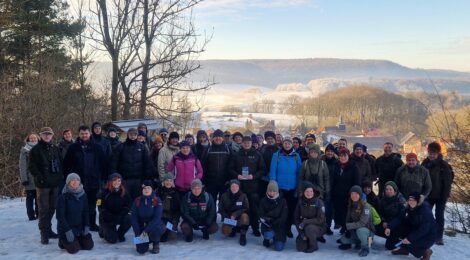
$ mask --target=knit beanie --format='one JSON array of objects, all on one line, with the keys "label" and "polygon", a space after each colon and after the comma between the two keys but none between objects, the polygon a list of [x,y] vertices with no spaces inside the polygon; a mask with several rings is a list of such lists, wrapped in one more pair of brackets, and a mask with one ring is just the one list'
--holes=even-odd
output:
[{"label": "knit beanie", "polygon": [[68,186],[70,182],[74,180],[78,180],[79,181],[81,180],[79,175],[75,173],[71,173],[67,175],[66,179],[66,183]]},{"label": "knit beanie", "polygon": [[278,194],[279,190],[278,183],[276,181],[272,180],[271,180],[268,185],[267,188],[267,192],[277,192]]},{"label": "knit beanie", "polygon": [[178,139],[179,141],[180,137],[179,134],[176,132],[171,132],[169,136],[169,140],[174,139]]},{"label": "knit beanie", "polygon": [[201,181],[202,180],[197,179],[194,179],[191,183],[191,189],[195,188],[196,187],[201,187],[201,189],[203,185]]},{"label": "knit beanie", "polygon": [[311,144],[308,146],[309,152],[314,151],[319,154],[320,154],[321,150],[320,151],[320,146],[318,144],[314,143],[312,144]]},{"label": "knit beanie", "polygon": [[352,188],[351,186],[350,193],[350,194],[354,192],[355,193],[356,193],[361,196],[361,195],[363,192],[362,193],[362,188],[360,186],[356,185],[355,184]]},{"label": "knit beanie", "polygon": [[219,129],[218,129],[214,131],[213,136],[214,137],[223,137],[224,135],[223,131]]},{"label": "knit beanie", "polygon": [[272,131],[266,131],[264,134],[264,138],[267,139],[268,137],[272,137],[274,140],[276,136],[274,132]]},{"label": "knit beanie", "polygon": [[386,182],[384,187],[389,186],[390,186],[395,190],[393,191],[398,192],[398,188],[395,182],[393,181],[389,181],[387,182]]}]

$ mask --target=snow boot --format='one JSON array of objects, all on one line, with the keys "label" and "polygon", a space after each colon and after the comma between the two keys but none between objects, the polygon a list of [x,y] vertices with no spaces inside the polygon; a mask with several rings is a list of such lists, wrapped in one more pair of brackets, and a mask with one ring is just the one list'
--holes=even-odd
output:
[{"label": "snow boot", "polygon": [[260,229],[253,229],[253,235],[256,237],[260,237],[261,235],[260,231],[258,230]]},{"label": "snow boot", "polygon": [[40,234],[41,238],[40,242],[41,240],[41,244],[45,245],[49,243],[49,238],[47,232],[45,232],[41,231]]},{"label": "snow boot", "polygon": [[329,235],[333,235],[333,230],[332,232],[331,228],[329,228],[326,230],[326,234]]},{"label": "snow boot", "polygon": [[324,237],[322,236],[318,236],[320,237],[317,237],[316,241],[317,239],[317,241],[322,243],[326,243],[326,241]]},{"label": "snow boot", "polygon": [[97,224],[93,223],[90,225],[90,231],[97,232],[99,231],[99,226]]},{"label": "snow boot", "polygon": [[246,240],[246,236],[245,234],[241,234],[239,239],[239,243],[241,246],[245,246],[247,242]]},{"label": "snow boot", "polygon": [[56,239],[58,238],[58,234],[57,234],[50,229],[48,232],[48,238],[51,239]]},{"label": "snow boot", "polygon": [[434,252],[430,249],[426,249],[424,253],[422,258],[420,259],[423,260],[429,260],[431,256],[433,253]]},{"label": "snow boot", "polygon": [[409,254],[409,250],[404,247],[399,247],[401,248],[392,251],[392,254],[395,255],[407,255]]},{"label": "snow boot", "polygon": [[150,253],[153,254],[159,254],[160,252],[159,243],[153,243],[153,247],[151,251],[150,249]]},{"label": "snow boot", "polygon": [[342,250],[347,250],[352,248],[351,244],[342,244],[337,247]]},{"label": "snow boot", "polygon": [[444,245],[444,242],[442,238],[438,239],[437,239],[435,243],[436,245],[440,245],[440,246]]},{"label": "snow boot", "polygon": [[203,235],[204,236],[202,236],[204,240],[208,240],[209,238],[209,234],[207,230],[204,230],[202,231]]},{"label": "snow boot", "polygon": [[264,247],[269,248],[271,245],[270,240],[266,239],[264,239],[263,242],[263,246],[266,246]]},{"label": "snow boot", "polygon": [[364,257],[368,255],[369,253],[369,248],[367,247],[362,248],[359,252],[359,256],[361,257]]}]

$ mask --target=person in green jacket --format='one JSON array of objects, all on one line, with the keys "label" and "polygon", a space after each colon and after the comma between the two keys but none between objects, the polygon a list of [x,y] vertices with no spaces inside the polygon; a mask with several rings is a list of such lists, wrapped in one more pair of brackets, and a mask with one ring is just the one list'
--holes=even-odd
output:
[{"label": "person in green jacket", "polygon": [[404,165],[398,169],[394,182],[397,184],[398,188],[402,194],[406,197],[413,193],[419,193],[423,199],[427,198],[431,192],[432,188],[432,184],[429,172],[425,167],[418,164],[418,160],[417,155],[413,153],[406,154],[406,165]]},{"label": "person in green jacket", "polygon": [[339,241],[342,244],[338,247],[342,250],[346,250],[351,248],[353,243],[356,249],[360,249],[359,256],[364,257],[369,254],[369,238],[373,236],[374,228],[372,221],[372,214],[370,206],[365,201],[361,200],[362,190],[360,186],[356,185],[350,189],[350,197],[346,219],[346,231]]}]

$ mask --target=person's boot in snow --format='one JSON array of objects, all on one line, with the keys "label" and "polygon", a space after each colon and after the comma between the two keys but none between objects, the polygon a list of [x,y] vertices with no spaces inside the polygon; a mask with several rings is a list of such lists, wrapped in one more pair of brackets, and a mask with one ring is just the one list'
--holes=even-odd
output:
[{"label": "person's boot in snow", "polygon": [[363,248],[359,251],[359,255],[360,257],[364,257],[368,255],[369,253],[369,248],[365,247]]},{"label": "person's boot in snow", "polygon": [[326,234],[329,235],[333,235],[333,230],[332,232],[331,228],[329,228],[326,230]]},{"label": "person's boot in snow", "polygon": [[246,236],[245,234],[241,234],[239,239],[239,243],[241,246],[245,246],[247,241],[246,240]]},{"label": "person's boot in snow", "polygon": [[41,244],[44,244],[45,245],[49,243],[49,240],[47,232],[42,232],[41,230]]},{"label": "person's boot in snow", "polygon": [[392,251],[392,254],[395,255],[408,255],[409,253],[408,249],[407,249],[404,247],[399,247],[401,248]]},{"label": "person's boot in snow", "polygon": [[193,236],[191,233],[189,236],[188,234],[185,238],[185,241],[188,242],[192,242],[193,240]]},{"label": "person's boot in snow", "polygon": [[442,238],[438,239],[437,239],[435,243],[437,245],[444,245],[444,242]]},{"label": "person's boot in snow", "polygon": [[50,229],[48,232],[48,238],[51,239],[57,239],[58,237],[58,235]]},{"label": "person's boot in snow", "polygon": [[256,237],[260,237],[261,235],[260,231],[258,230],[260,229],[253,229],[253,235]]},{"label": "person's boot in snow", "polygon": [[236,236],[236,232],[237,232],[235,228],[232,228],[232,230],[230,234],[229,233],[228,237],[235,237]]},{"label": "person's boot in snow", "polygon": [[322,243],[326,243],[326,241],[324,237],[323,236],[319,236],[318,238],[317,236],[317,241]]},{"label": "person's boot in snow", "polygon": [[207,230],[202,230],[203,235],[203,239],[206,240],[210,239],[209,238],[209,234]]},{"label": "person's boot in snow", "polygon": [[270,240],[266,239],[264,239],[263,242],[263,246],[266,246],[264,247],[269,248],[271,245]]},{"label": "person's boot in snow", "polygon": [[153,243],[153,247],[151,251],[150,249],[150,253],[155,254],[159,254],[160,250],[159,245],[159,243]]},{"label": "person's boot in snow", "polygon": [[289,227],[286,233],[286,236],[289,238],[293,238],[293,234],[290,227]]},{"label": "person's boot in snow", "polygon": [[338,239],[337,238],[336,243],[341,244],[342,244],[341,239],[342,238]]},{"label": "person's boot in snow", "polygon": [[347,250],[352,248],[351,244],[340,244],[338,248],[342,250]]},{"label": "person's boot in snow", "polygon": [[425,260],[429,260],[431,256],[433,253],[434,252],[430,249],[426,249],[424,253],[422,258],[420,259]]}]

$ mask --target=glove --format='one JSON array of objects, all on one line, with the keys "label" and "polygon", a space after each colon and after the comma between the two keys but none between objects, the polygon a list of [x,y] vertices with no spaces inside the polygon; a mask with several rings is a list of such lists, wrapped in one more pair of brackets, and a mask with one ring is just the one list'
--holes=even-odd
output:
[{"label": "glove", "polygon": [[24,181],[23,180],[22,185],[25,186],[29,185],[29,181]]},{"label": "glove", "polygon": [[89,226],[85,226],[84,229],[83,233],[82,231],[83,236],[87,236],[89,234],[89,230],[90,230]]},{"label": "glove", "polygon": [[72,230],[70,230],[65,233],[67,242],[71,243],[75,240],[75,236]]}]

